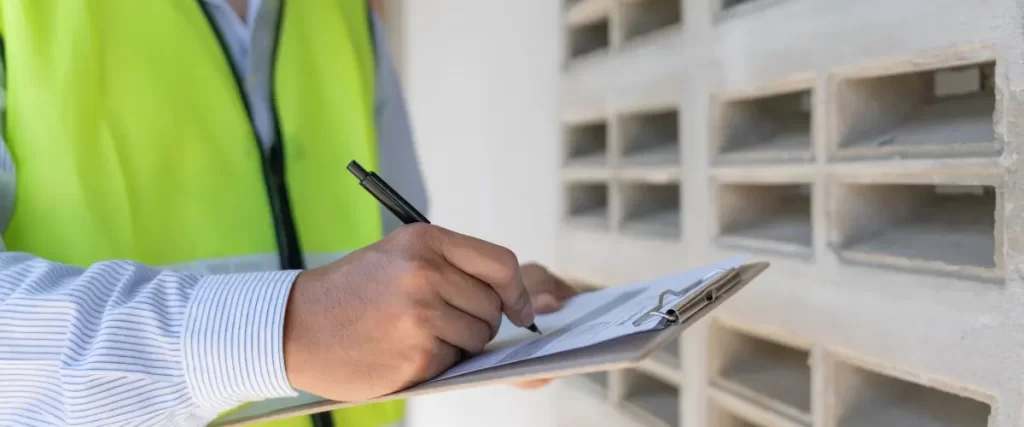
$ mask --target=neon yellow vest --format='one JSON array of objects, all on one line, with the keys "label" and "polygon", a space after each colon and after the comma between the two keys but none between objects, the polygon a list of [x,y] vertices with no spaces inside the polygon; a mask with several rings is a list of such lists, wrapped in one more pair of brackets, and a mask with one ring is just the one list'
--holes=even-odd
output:
[{"label": "neon yellow vest", "polygon": [[[6,140],[17,167],[17,193],[13,216],[3,239],[10,250],[30,252],[55,261],[82,266],[108,259],[132,259],[152,265],[235,271],[280,268],[281,250],[297,246],[308,259],[328,257],[370,244],[380,238],[381,221],[377,205],[345,171],[344,165],[352,159],[376,168],[377,157],[373,113],[373,51],[365,1],[284,1],[273,81],[283,158],[263,155],[230,64],[198,0],[137,1],[0,0],[0,34],[3,38],[7,80]],[[333,411],[337,427],[373,427],[394,423],[404,415],[402,401]],[[265,424],[275,426],[312,425],[309,416]]]}]

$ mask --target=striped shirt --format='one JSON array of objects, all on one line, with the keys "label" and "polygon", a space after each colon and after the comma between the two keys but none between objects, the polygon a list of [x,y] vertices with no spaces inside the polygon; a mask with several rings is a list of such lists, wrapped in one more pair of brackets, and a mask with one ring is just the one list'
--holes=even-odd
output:
[{"label": "striped shirt", "polygon": [[[297,271],[283,271],[207,274],[156,268],[129,261],[100,262],[86,269],[60,264],[25,253],[0,251],[0,426],[204,425],[222,412],[249,401],[298,396],[287,380],[283,357],[283,328],[285,304]],[[272,51],[262,42],[274,39],[281,0],[251,0],[249,17],[244,23],[223,0],[199,0],[221,36],[237,74],[245,78],[252,119],[264,147],[276,133],[268,80],[260,78],[268,74]],[[399,87],[384,51],[383,33],[374,19],[373,24],[377,55],[376,102],[381,169],[389,165],[401,191],[412,194],[414,202],[424,206],[426,202]],[[5,145],[0,139],[0,228],[7,228],[15,195],[15,166]],[[0,89],[0,107],[5,107],[4,92]],[[385,231],[398,225],[392,221],[385,224]]]}]

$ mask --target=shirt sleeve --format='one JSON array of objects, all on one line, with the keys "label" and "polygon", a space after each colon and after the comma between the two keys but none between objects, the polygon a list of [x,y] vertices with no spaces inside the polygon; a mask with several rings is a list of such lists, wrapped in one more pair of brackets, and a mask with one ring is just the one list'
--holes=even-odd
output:
[{"label": "shirt sleeve", "polygon": [[162,271],[127,261],[102,262],[85,269],[59,264],[26,254],[7,252],[0,254],[0,423],[58,425],[108,425],[127,422],[151,425],[176,417],[210,418],[247,401],[296,395],[286,379],[283,356],[283,324],[288,295],[297,271],[203,276]]},{"label": "shirt sleeve", "polygon": [[[100,262],[85,269],[57,263],[26,253],[7,251],[0,238],[0,425],[50,426],[55,425],[97,426],[122,425],[201,425],[243,402],[296,395],[286,376],[283,354],[283,324],[288,296],[297,271],[202,276],[170,272],[127,261]],[[0,137],[0,226],[6,231],[15,199],[15,166],[8,149]],[[0,107],[5,107],[5,92],[0,88]]]}]

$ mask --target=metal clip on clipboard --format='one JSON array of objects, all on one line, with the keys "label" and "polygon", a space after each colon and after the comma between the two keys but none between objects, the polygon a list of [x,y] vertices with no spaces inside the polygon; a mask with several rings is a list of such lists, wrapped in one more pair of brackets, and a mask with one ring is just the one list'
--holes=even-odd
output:
[{"label": "metal clip on clipboard", "polygon": [[[698,280],[680,290],[665,290],[660,294],[656,305],[633,321],[633,326],[638,326],[651,317],[661,317],[659,327],[682,322],[712,303],[721,295],[727,292],[739,282],[739,271],[736,267],[727,269],[717,269],[707,274]],[[670,296],[683,298],[663,311],[665,307],[665,299]],[[689,292],[695,288],[704,288],[698,292]]]}]

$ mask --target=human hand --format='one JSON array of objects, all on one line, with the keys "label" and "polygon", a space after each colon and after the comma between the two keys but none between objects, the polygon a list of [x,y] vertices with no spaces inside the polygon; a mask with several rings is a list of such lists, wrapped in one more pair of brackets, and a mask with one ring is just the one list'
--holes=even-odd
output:
[{"label": "human hand", "polygon": [[[529,263],[521,266],[520,271],[536,314],[544,314],[558,311],[564,306],[565,302],[577,293],[575,289],[541,265],[534,263]],[[550,383],[554,379],[547,378],[513,383],[519,389],[537,389]]]},{"label": "human hand", "polygon": [[459,360],[463,353],[476,354],[497,334],[502,312],[517,326],[526,326],[534,321],[533,307],[516,256],[506,248],[429,224],[411,224],[401,228],[378,242],[354,252],[331,264],[300,273],[293,286],[286,310],[284,344],[286,372],[293,387],[331,400],[350,401],[376,397],[406,388],[440,374]]}]

